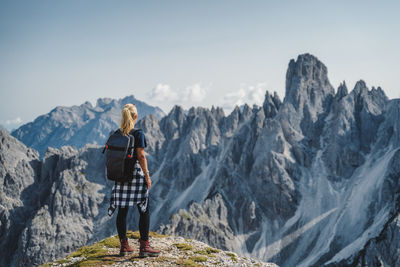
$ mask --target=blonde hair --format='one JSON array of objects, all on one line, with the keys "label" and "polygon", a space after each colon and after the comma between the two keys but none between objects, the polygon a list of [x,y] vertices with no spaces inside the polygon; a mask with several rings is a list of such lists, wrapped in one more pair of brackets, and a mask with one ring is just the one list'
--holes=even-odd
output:
[{"label": "blonde hair", "polygon": [[134,120],[137,115],[137,109],[135,105],[133,104],[125,104],[122,110],[122,117],[121,121],[120,128],[124,135],[128,135],[130,130],[132,130],[134,127],[135,122]]}]

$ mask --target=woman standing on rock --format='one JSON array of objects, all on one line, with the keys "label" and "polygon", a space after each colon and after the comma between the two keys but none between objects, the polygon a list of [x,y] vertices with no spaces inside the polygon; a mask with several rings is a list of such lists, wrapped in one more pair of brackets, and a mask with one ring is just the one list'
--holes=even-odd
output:
[{"label": "woman standing on rock", "polygon": [[158,256],[160,251],[152,249],[149,244],[149,228],[150,222],[148,189],[149,191],[152,183],[147,166],[147,161],[145,155],[144,149],[147,145],[146,139],[142,130],[135,130],[134,127],[138,117],[136,105],[132,104],[127,104],[123,106],[120,130],[125,137],[130,134],[134,136],[134,143],[136,158],[127,162],[134,165],[129,167],[133,170],[133,180],[130,182],[116,182],[112,190],[111,206],[118,207],[118,211],[116,223],[119,238],[121,244],[120,255],[123,256],[133,252],[133,250],[129,245],[126,234],[127,230],[126,221],[129,206],[136,204],[140,215],[139,224],[140,240],[140,248],[139,257]]}]

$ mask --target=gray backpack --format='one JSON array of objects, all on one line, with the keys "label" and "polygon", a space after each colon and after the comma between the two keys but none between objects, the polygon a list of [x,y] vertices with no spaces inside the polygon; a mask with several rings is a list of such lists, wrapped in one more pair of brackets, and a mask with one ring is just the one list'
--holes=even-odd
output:
[{"label": "gray backpack", "polygon": [[118,182],[128,182],[132,181],[133,177],[133,170],[134,164],[137,158],[136,156],[134,144],[135,142],[135,133],[140,129],[134,129],[130,131],[128,136],[123,135],[122,131],[118,129],[111,134],[108,139],[103,150],[103,153],[106,152],[106,161],[107,179]]}]

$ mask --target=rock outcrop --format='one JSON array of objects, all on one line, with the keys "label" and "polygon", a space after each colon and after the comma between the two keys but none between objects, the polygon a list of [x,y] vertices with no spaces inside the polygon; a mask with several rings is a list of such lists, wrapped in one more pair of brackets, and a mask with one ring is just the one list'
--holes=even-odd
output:
[{"label": "rock outcrop", "polygon": [[101,241],[90,246],[83,247],[72,253],[67,257],[51,263],[47,263],[44,267],[54,267],[70,265],[89,266],[155,266],[245,266],[254,266],[277,267],[277,265],[272,263],[266,263],[253,259],[240,256],[233,252],[220,250],[212,247],[202,242],[177,236],[160,235],[156,233],[150,232],[150,242],[151,246],[161,251],[158,257],[139,258],[139,245],[138,243],[139,233],[128,231],[127,235],[130,246],[135,250],[132,254],[121,257],[119,255],[119,243],[118,236],[109,237]]}]

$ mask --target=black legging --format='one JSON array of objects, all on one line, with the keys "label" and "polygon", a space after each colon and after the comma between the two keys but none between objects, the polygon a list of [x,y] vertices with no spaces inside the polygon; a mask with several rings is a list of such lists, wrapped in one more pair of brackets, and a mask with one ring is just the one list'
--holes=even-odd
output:
[{"label": "black legging", "polygon": [[[142,212],[139,206],[137,206],[139,211],[140,216],[139,221],[139,225],[140,239],[146,241],[148,240],[149,232],[150,217],[149,214],[149,201],[147,201],[147,207],[145,212]],[[129,207],[125,207],[123,208],[119,207],[117,217],[116,224],[119,238],[122,239],[126,239],[126,233],[127,229],[126,224],[126,219]]]}]

